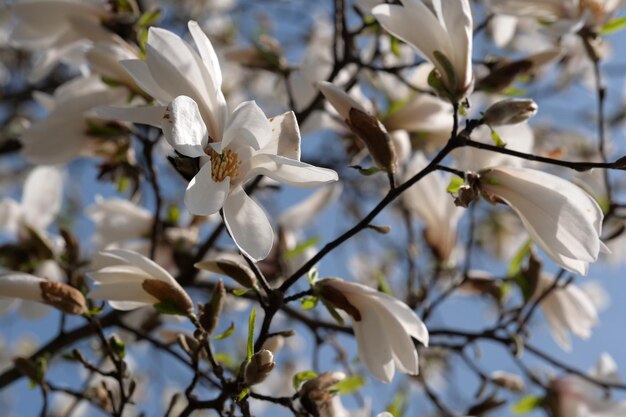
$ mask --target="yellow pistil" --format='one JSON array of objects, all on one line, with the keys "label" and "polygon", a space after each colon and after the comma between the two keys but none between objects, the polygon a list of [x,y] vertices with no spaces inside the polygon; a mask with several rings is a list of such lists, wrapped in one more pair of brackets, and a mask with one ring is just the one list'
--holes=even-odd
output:
[{"label": "yellow pistil", "polygon": [[215,150],[211,149],[209,151],[209,155],[211,159],[211,171],[212,179],[216,182],[222,182],[226,177],[230,177],[231,184],[235,180],[238,175],[239,167],[241,163],[238,158],[238,154],[227,148],[223,153],[219,154]]}]

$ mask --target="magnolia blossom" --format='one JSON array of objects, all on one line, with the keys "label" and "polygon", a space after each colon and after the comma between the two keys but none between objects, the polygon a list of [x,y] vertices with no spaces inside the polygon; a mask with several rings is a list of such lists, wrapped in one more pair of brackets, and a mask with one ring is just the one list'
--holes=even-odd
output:
[{"label": "magnolia blossom", "polygon": [[420,56],[429,61],[434,65],[442,85],[444,96],[455,103],[470,93],[473,87],[473,76],[471,59],[472,55],[472,39],[473,21],[470,6],[467,0],[452,1],[432,0],[427,2],[420,0],[402,0],[403,6],[383,4],[375,7],[372,12],[384,28],[395,36],[412,45]]},{"label": "magnolia blossom", "polygon": [[167,271],[153,261],[133,251],[120,249],[101,251],[99,263],[103,265],[100,269],[88,274],[97,284],[87,295],[93,299],[107,300],[114,309],[123,310],[130,310],[147,305],[156,305],[173,310],[178,313],[189,314],[193,312],[193,303],[185,291]]},{"label": "magnolia blossom", "polygon": [[96,230],[94,238],[96,245],[100,248],[104,248],[113,243],[140,238],[146,235],[150,232],[153,221],[153,217],[151,212],[127,200],[114,198],[108,199],[96,198],[96,203],[86,209],[87,214],[96,225]]},{"label": "magnolia blossom", "polygon": [[[456,248],[458,223],[463,213],[463,209],[456,206],[450,194],[446,191],[449,181],[443,173],[437,171],[431,173],[407,190],[403,196],[406,207],[414,214],[421,219],[424,224],[424,238],[439,260],[444,261],[450,261]],[[426,167],[428,162],[422,153],[418,152],[411,161],[407,169],[405,181]]]},{"label": "magnolia blossom", "polygon": [[515,211],[522,221],[532,240],[544,250],[548,256],[564,268],[570,271],[585,275],[588,269],[588,264],[597,260],[601,248],[606,248],[600,239],[603,216],[602,210],[594,199],[579,187],[568,181],[554,175],[531,169],[518,167],[494,167],[481,172],[479,187],[482,194],[493,202],[503,201]]},{"label": "magnolia blossom", "polygon": [[180,154],[193,158],[200,158],[201,169],[188,185],[185,195],[185,203],[190,212],[197,215],[211,215],[223,209],[224,220],[231,235],[241,251],[256,260],[265,258],[270,252],[273,239],[272,227],[262,208],[244,192],[243,186],[249,180],[260,174],[293,185],[309,187],[337,180],[337,174],[331,170],[319,168],[300,162],[300,134],[293,111],[268,120],[262,110],[252,101],[242,103],[230,114],[221,89],[222,75],[216,55],[210,42],[195,22],[189,22],[189,29],[198,49],[199,54],[175,34],[162,29],[151,28],[146,47],[146,62],[135,60],[122,62],[140,86],[165,106],[123,109],[117,108],[102,109],[100,114],[136,122],[162,126],[166,139]]},{"label": "magnolia blossom", "polygon": [[83,314],[86,310],[86,305],[84,297],[80,291],[64,283],[51,281],[29,274],[17,272],[10,272],[0,275],[0,299],[18,299],[46,304],[50,305],[68,314]]},{"label": "magnolia blossom", "polygon": [[[575,285],[570,284],[563,287],[557,287],[551,290],[549,294],[544,298],[540,305],[550,328],[553,337],[558,344],[565,350],[571,350],[571,343],[568,333],[572,333],[580,338],[587,339],[591,336],[591,328],[598,323],[598,315],[593,302],[583,290]],[[554,282],[554,277],[545,274],[541,274],[535,295],[535,299],[539,297],[553,286]]]},{"label": "magnolia blossom", "polygon": [[317,282],[316,287],[324,298],[335,307],[345,311],[350,317],[358,345],[359,357],[375,378],[386,383],[391,382],[396,368],[402,372],[414,375],[419,373],[418,353],[412,339],[413,337],[427,347],[429,338],[428,330],[419,317],[406,305],[393,297],[375,290],[362,284],[334,279],[328,279]]},{"label": "magnolia blossom", "polygon": [[33,66],[33,70],[29,76],[30,82],[37,82],[47,75],[58,62],[76,63],[82,59],[80,57],[89,46],[90,41],[109,42],[122,41],[116,35],[102,27],[100,22],[110,17],[106,2],[102,1],[56,0],[21,0],[12,5],[12,13],[16,21],[14,28],[10,36],[10,40],[13,46],[41,53]]},{"label": "magnolia blossom", "polygon": [[[626,415],[626,401],[607,398],[604,391],[599,386],[588,381],[577,375],[566,375],[551,381],[548,402],[549,409],[554,417],[621,417]],[[600,358],[597,364],[589,373],[591,377],[599,381],[610,383],[622,383],[618,373],[617,365],[611,356],[605,353]]]},{"label": "magnolia blossom", "polygon": [[91,114],[91,110],[98,106],[122,102],[126,99],[128,92],[122,88],[112,88],[103,83],[97,75],[88,77],[74,79],[58,87],[52,96],[42,93],[36,93],[35,98],[49,113],[45,119],[36,122],[24,132],[20,139],[23,145],[22,152],[26,159],[35,164],[55,164],[66,163],[78,156],[92,153],[89,146],[94,137],[90,124],[96,121],[95,115]]},{"label": "magnolia blossom", "polygon": [[12,234],[23,233],[25,228],[29,228],[43,235],[48,226],[53,222],[61,209],[63,192],[63,180],[61,171],[57,167],[43,166],[34,169],[29,173],[23,187],[21,203],[10,198],[0,199],[0,231],[4,231]]}]

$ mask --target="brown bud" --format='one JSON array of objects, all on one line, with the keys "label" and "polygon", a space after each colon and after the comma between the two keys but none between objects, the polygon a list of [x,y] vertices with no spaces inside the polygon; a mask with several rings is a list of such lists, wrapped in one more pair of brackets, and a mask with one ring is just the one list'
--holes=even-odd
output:
[{"label": "brown bud", "polygon": [[268,350],[263,349],[253,355],[250,361],[245,365],[244,378],[246,385],[251,386],[259,383],[265,380],[266,378],[275,366],[273,353]]},{"label": "brown bud", "polygon": [[491,378],[494,384],[498,385],[511,391],[521,393],[525,391],[525,387],[524,380],[518,375],[502,371],[496,371],[492,373]]},{"label": "brown bud", "polygon": [[320,295],[328,302],[334,307],[343,310],[351,316],[356,321],[361,321],[361,313],[355,306],[350,303],[343,293],[338,290],[332,286],[325,283],[327,283],[326,279],[318,282],[317,286],[320,290]]},{"label": "brown bud", "polygon": [[221,259],[216,261],[208,261],[197,263],[194,266],[199,269],[207,270],[216,273],[225,275],[231,278],[245,288],[256,288],[257,284],[256,277],[252,271],[247,267],[235,261],[227,259]]},{"label": "brown bud", "polygon": [[484,120],[487,125],[492,126],[506,125],[522,123],[537,113],[537,105],[532,99],[508,98],[509,99],[502,100],[490,106],[484,113]]},{"label": "brown bud", "polygon": [[193,313],[193,304],[186,292],[180,288],[164,281],[153,279],[145,279],[142,284],[142,288],[149,294],[157,299],[161,302],[171,302],[182,312],[189,313]]},{"label": "brown bud", "polygon": [[224,303],[226,292],[224,286],[223,281],[219,280],[215,286],[212,295],[211,301],[200,308],[200,315],[199,320],[202,327],[209,335],[212,334],[217,327]]},{"label": "brown bud", "polygon": [[364,142],[373,160],[379,168],[391,173],[395,173],[397,166],[397,157],[394,145],[384,125],[375,117],[359,109],[352,107],[349,112],[349,118],[346,122],[354,133]]},{"label": "brown bud", "polygon": [[179,333],[176,338],[176,340],[180,347],[192,358],[196,357],[198,354],[200,358],[205,359],[207,358],[206,352],[202,349],[200,349],[200,344],[198,340],[189,335],[185,333]]},{"label": "brown bud", "polygon": [[43,300],[48,304],[68,314],[74,314],[76,315],[85,313],[87,309],[85,299],[82,293],[78,290],[64,283],[51,281],[43,281],[39,284]]},{"label": "brown bud", "polygon": [[299,393],[301,397],[306,398],[315,402],[324,402],[330,400],[333,395],[328,388],[330,388],[345,378],[344,374],[340,372],[325,372],[319,376],[303,383],[300,389]]}]

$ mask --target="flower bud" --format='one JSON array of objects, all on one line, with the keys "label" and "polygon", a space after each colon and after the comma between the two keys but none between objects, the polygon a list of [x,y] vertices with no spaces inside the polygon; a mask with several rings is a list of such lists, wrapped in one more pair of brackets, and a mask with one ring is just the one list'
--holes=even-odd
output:
[{"label": "flower bud", "polygon": [[259,383],[265,380],[266,378],[275,366],[274,355],[269,350],[263,349],[253,355],[250,361],[245,365],[244,378],[246,385],[251,386]]},{"label": "flower bud", "polygon": [[305,382],[300,388],[299,395],[303,406],[311,415],[319,415],[319,409],[328,409],[331,403],[331,400],[334,395],[330,388],[339,382],[345,379],[346,375],[341,372],[325,372],[319,376]]},{"label": "flower bud", "polygon": [[182,313],[193,313],[193,303],[187,294],[181,289],[174,286],[167,282],[154,279],[147,279],[142,282],[142,288],[149,294],[157,299],[161,302],[166,302],[171,303]]},{"label": "flower bud", "polygon": [[76,315],[85,313],[87,309],[85,299],[82,293],[78,290],[66,284],[60,282],[46,281],[41,281],[39,284],[42,298],[46,304],[50,305],[68,314],[74,314]]},{"label": "flower bud", "polygon": [[253,272],[248,266],[234,260],[221,258],[217,260],[200,262],[193,265],[197,268],[228,276],[245,288],[249,289],[257,287],[256,277]]},{"label": "flower bud", "polygon": [[219,322],[219,320],[224,303],[226,292],[224,286],[223,281],[219,279],[213,291],[211,301],[203,306],[200,307],[200,315],[199,320],[202,327],[209,335],[215,330]]},{"label": "flower bud", "polygon": [[490,106],[484,113],[484,120],[487,125],[491,126],[508,125],[521,123],[527,120],[536,114],[538,108],[536,103],[531,99],[526,99],[510,98],[498,102]]},{"label": "flower bud", "polygon": [[494,371],[491,376],[493,383],[514,392],[520,392],[520,393],[525,391],[525,385],[523,379],[518,375],[510,373],[503,371]]}]

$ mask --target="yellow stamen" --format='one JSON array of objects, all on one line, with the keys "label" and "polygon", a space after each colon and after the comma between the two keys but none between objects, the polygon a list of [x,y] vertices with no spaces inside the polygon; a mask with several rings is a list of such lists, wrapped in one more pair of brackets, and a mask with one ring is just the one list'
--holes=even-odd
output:
[{"label": "yellow stamen", "polygon": [[209,155],[211,159],[211,167],[212,179],[216,182],[222,182],[226,177],[230,177],[231,183],[238,177],[239,166],[242,162],[238,160],[238,154],[227,148],[223,153],[219,154],[214,149],[209,149]]}]

